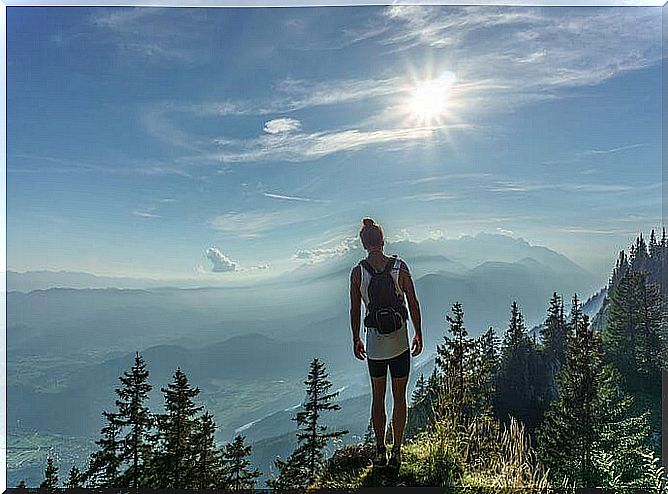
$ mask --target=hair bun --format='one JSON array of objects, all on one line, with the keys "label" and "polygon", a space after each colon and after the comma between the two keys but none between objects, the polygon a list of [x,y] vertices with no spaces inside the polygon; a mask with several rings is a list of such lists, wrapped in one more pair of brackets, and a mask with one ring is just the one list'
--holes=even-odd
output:
[{"label": "hair bun", "polygon": [[364,226],[373,226],[375,223],[373,219],[368,217],[362,220]]}]

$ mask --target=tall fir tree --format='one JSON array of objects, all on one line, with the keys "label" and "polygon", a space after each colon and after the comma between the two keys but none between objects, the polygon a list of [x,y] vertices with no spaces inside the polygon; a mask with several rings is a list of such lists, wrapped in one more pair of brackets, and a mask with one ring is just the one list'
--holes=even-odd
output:
[{"label": "tall fir tree", "polygon": [[421,373],[416,383],[415,387],[411,396],[411,402],[414,406],[417,402],[418,403],[424,399],[427,393],[427,382],[425,378],[423,373]]},{"label": "tall fir tree", "polygon": [[658,286],[647,281],[647,274],[642,272],[629,271],[612,290],[609,298],[608,319],[602,333],[603,342],[606,358],[620,373],[623,390],[635,397],[634,406],[637,412],[647,409],[651,410],[653,429],[658,432],[661,424],[661,371],[665,356],[664,327],[665,307]]},{"label": "tall fir tree", "polygon": [[53,491],[58,488],[59,479],[58,478],[58,468],[54,461],[52,457],[48,457],[46,466],[44,474],[44,479],[38,488],[46,490]]},{"label": "tall fir tree", "polygon": [[91,454],[89,465],[83,476],[88,487],[114,487],[118,486],[122,461],[122,455],[123,445],[120,437],[121,427],[116,413],[112,412],[104,411],[103,416],[106,422],[101,431],[101,437],[95,442],[99,449]]},{"label": "tall fir tree", "polygon": [[469,337],[468,332],[464,324],[464,311],[461,303],[457,302],[451,307],[452,315],[446,315],[446,320],[449,324],[448,331],[443,338],[443,342],[437,346],[436,365],[442,378],[441,394],[439,404],[452,409],[447,412],[443,409],[440,413],[454,413],[464,423],[475,414],[472,392],[474,375],[475,357],[474,353],[475,347],[475,342],[473,338]]},{"label": "tall fir tree", "polygon": [[528,336],[523,317],[516,302],[512,302],[511,311],[511,317],[502,344],[495,399],[495,407],[497,415],[504,423],[508,423],[511,416],[523,422],[527,427],[528,431],[532,433],[542,418],[544,410],[544,396],[541,395],[544,379],[540,365],[540,361],[535,344]]},{"label": "tall fir tree", "polygon": [[194,436],[198,422],[198,415],[204,406],[194,404],[194,400],[199,394],[199,388],[191,386],[186,375],[181,369],[177,368],[173,377],[173,381],[160,390],[164,393],[165,407],[165,413],[157,416],[158,432],[157,437],[160,450],[159,456],[153,460],[153,468],[157,468],[159,474],[154,476],[155,488],[179,488],[183,489],[192,488],[195,483],[195,463]]},{"label": "tall fir tree", "polygon": [[605,463],[615,460],[617,465],[627,464],[626,469],[618,474],[624,481],[633,476],[642,460],[641,452],[647,447],[647,435],[637,432],[637,427],[631,427],[633,419],[628,416],[630,400],[619,393],[616,371],[610,365],[604,365],[600,336],[589,325],[588,317],[584,315],[575,319],[574,334],[569,338],[565,364],[558,374],[559,399],[551,404],[537,437],[539,455],[552,473],[554,482],[558,485],[565,481],[575,483],[576,487],[599,487],[609,477]]},{"label": "tall fir tree", "polygon": [[476,415],[482,415],[489,416],[493,413],[494,398],[496,391],[496,384],[499,362],[499,344],[498,339],[493,328],[491,326],[487,331],[475,339],[473,351],[473,360],[471,392],[472,397],[471,402]]},{"label": "tall fir tree", "polygon": [[236,491],[243,490],[252,490],[261,474],[258,469],[251,469],[251,464],[248,458],[251,453],[251,445],[246,446],[244,436],[238,434],[232,442],[226,445],[223,455],[223,485],[228,489]]},{"label": "tall fir tree", "polygon": [[286,461],[276,459],[275,464],[279,471],[279,475],[267,483],[270,487],[278,489],[291,488],[300,488],[313,483],[323,468],[325,456],[325,449],[329,441],[347,434],[347,430],[335,431],[328,431],[326,425],[322,423],[322,412],[339,410],[340,406],[332,401],[339,395],[338,391],[330,392],[332,385],[328,378],[324,363],[316,358],[311,363],[307,379],[303,382],[306,386],[306,398],[301,409],[293,419],[297,424],[297,447]]},{"label": "tall fir tree", "polygon": [[221,486],[222,478],[222,456],[220,452],[216,447],[214,435],[215,435],[216,426],[211,413],[205,412],[199,420],[196,428],[193,434],[194,460],[194,488],[199,490],[212,489]]},{"label": "tall fir tree", "polygon": [[546,374],[545,388],[544,392],[547,400],[552,401],[558,398],[556,383],[556,375],[564,364],[565,360],[565,355],[568,338],[568,327],[565,316],[563,298],[555,292],[550,300],[546,319],[544,324],[540,331],[543,346],[542,353]]},{"label": "tall fir tree", "polygon": [[116,401],[118,425],[127,431],[121,440],[123,461],[129,465],[123,474],[119,486],[129,486],[135,488],[147,486],[147,474],[146,469],[150,452],[149,438],[153,423],[153,417],[148,408],[147,403],[152,386],[148,382],[149,373],[142,357],[137,351],[132,368],[120,377],[121,386],[115,390],[118,397]]}]

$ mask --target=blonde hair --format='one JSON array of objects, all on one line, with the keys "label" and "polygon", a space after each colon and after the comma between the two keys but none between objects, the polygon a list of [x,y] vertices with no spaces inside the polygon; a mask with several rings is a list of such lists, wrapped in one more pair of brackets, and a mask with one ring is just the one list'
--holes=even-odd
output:
[{"label": "blonde hair", "polygon": [[359,234],[363,247],[367,249],[374,247],[382,247],[384,243],[384,235],[381,226],[375,223],[375,221],[371,218],[367,217],[362,220],[362,226]]}]

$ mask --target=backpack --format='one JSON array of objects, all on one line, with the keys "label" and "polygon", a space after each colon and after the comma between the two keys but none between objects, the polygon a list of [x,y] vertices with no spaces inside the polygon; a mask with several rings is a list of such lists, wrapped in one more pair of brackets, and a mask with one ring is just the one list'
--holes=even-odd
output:
[{"label": "backpack", "polygon": [[371,276],[368,288],[368,295],[369,301],[368,312],[364,320],[365,328],[375,328],[381,334],[389,334],[401,328],[408,318],[408,312],[405,306],[403,297],[395,283],[391,271],[399,269],[399,262],[395,254],[387,262],[385,268],[379,272],[374,269],[366,259],[359,262],[360,266],[368,272]]}]

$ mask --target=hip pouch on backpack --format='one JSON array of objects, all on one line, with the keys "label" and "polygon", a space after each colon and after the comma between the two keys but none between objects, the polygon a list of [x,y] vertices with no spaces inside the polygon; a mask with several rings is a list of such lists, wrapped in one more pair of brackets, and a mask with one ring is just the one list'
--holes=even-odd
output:
[{"label": "hip pouch on backpack", "polygon": [[371,276],[368,288],[369,305],[367,314],[364,320],[364,325],[368,328],[375,328],[381,334],[390,334],[402,327],[408,317],[408,312],[403,301],[403,296],[399,290],[391,273],[393,269],[399,270],[399,263],[395,256],[387,262],[384,271],[378,272],[365,260],[359,263]]}]

